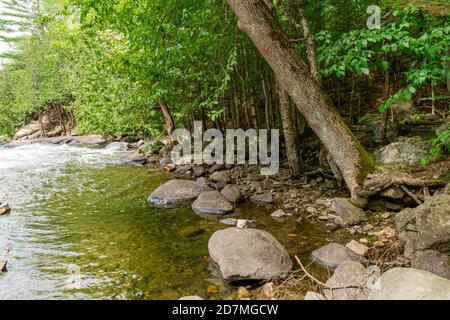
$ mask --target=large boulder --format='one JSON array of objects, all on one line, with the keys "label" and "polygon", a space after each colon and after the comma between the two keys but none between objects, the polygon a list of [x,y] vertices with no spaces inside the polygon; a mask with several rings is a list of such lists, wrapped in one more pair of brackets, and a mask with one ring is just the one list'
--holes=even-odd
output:
[{"label": "large boulder", "polygon": [[232,203],[227,200],[220,192],[216,191],[207,191],[200,194],[196,201],[192,205],[192,209],[197,212],[202,214],[223,215],[229,214],[234,211],[234,207]]},{"label": "large boulder", "polygon": [[368,220],[368,219],[365,213],[362,209],[357,207],[351,203],[348,199],[342,198],[333,198],[331,206],[331,210],[335,212],[338,220],[339,224],[344,225],[356,225]]},{"label": "large boulder", "polygon": [[361,263],[353,261],[345,261],[338,266],[333,275],[326,283],[328,288],[324,290],[324,294],[327,300],[365,300],[367,297],[367,291],[365,287],[367,279],[367,275],[366,268]]},{"label": "large boulder", "polygon": [[229,229],[218,231],[210,238],[208,247],[211,258],[218,266],[224,279],[228,281],[253,280],[268,280],[276,277],[285,275],[291,270],[293,265],[289,255],[285,249],[272,235],[265,231],[256,229],[249,229],[229,228]]},{"label": "large boulder", "polygon": [[162,185],[153,192],[149,197],[148,201],[152,204],[163,207],[171,207],[181,205],[194,200],[201,194],[202,188],[193,181],[181,180],[175,179],[169,181]]},{"label": "large boulder", "polygon": [[25,138],[41,130],[41,126],[39,122],[31,122],[31,123],[27,125],[22,128],[14,135],[14,139],[18,140],[21,139]]},{"label": "large boulder", "polygon": [[311,259],[316,262],[323,266],[331,268],[335,268],[339,266],[342,262],[347,261],[357,261],[361,260],[361,256],[358,255],[351,250],[344,246],[340,244],[336,243],[330,243],[314,251],[311,255]]},{"label": "large boulder", "polygon": [[420,270],[409,268],[395,268],[388,271],[381,276],[379,284],[374,288],[371,291],[368,298],[370,300],[450,300],[450,280],[445,279],[427,271]]},{"label": "large boulder", "polygon": [[417,246],[417,250],[434,249],[441,252],[450,252],[450,194],[439,194],[441,195],[436,195],[430,198],[423,204],[416,209],[416,218],[418,233]]},{"label": "large boulder", "polygon": [[417,249],[422,251],[430,249],[442,252],[450,253],[450,194],[446,193],[441,193],[428,198],[424,203],[416,208],[407,208],[395,216],[396,226],[402,241],[412,240],[416,240],[417,244]]},{"label": "large boulder", "polygon": [[411,266],[416,269],[425,270],[435,274],[439,276],[450,280],[450,257],[446,254],[440,253],[436,251],[430,250],[416,252],[412,257]]},{"label": "large boulder", "polygon": [[429,143],[420,137],[416,137],[408,138],[402,137],[398,139],[398,141],[390,144],[380,149],[375,152],[375,157],[378,163],[384,165],[415,165],[420,164],[422,159],[428,154],[429,147]]}]

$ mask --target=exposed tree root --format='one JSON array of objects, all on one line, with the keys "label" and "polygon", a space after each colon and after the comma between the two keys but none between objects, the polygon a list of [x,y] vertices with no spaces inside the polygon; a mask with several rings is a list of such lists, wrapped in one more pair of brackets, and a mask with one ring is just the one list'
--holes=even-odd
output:
[{"label": "exposed tree root", "polygon": [[418,187],[422,188],[439,187],[444,187],[449,183],[446,181],[437,179],[415,178],[405,175],[400,175],[397,173],[391,172],[389,173],[385,173],[378,176],[373,177],[373,174],[370,179],[366,179],[364,185],[357,190],[358,195],[362,197],[369,197],[374,196],[389,188],[396,186],[400,187],[419,204],[422,202],[406,187]]}]

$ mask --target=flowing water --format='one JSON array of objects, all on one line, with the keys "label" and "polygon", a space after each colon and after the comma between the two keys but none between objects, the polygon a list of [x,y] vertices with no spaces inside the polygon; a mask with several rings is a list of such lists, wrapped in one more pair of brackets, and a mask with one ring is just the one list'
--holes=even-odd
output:
[{"label": "flowing water", "polygon": [[[156,168],[134,166],[117,162],[120,154],[111,151],[76,147],[34,144],[15,148],[0,147],[0,201],[8,201],[12,208],[12,213],[0,217],[0,259],[8,259],[8,272],[0,275],[0,299],[176,299],[181,296],[197,294],[207,298],[227,298],[236,289],[220,282],[210,266],[207,247],[208,240],[212,233],[227,226],[200,218],[189,207],[174,209],[156,209],[146,202],[149,193],[172,177]],[[307,254],[312,247],[324,243],[326,235],[294,220],[288,223],[277,222],[269,216],[272,210],[248,205],[242,206],[236,216],[259,220],[293,254]]]}]

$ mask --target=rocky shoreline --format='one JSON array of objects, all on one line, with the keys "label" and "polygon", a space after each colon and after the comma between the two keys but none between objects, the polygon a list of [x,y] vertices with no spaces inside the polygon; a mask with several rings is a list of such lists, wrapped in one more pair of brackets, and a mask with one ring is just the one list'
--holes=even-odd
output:
[{"label": "rocky shoreline", "polygon": [[[224,230],[216,232],[211,238],[208,245],[210,256],[224,280],[240,285],[237,298],[246,299],[251,298],[276,299],[273,288],[279,285],[277,279],[284,279],[300,266],[273,236],[258,227],[258,222],[225,217],[237,209],[242,202],[249,201],[261,206],[273,208],[273,219],[281,219],[294,216],[299,222],[305,221],[318,225],[329,232],[331,241],[335,234],[345,233],[349,241],[341,244],[333,241],[311,253],[311,263],[317,263],[333,272],[331,278],[317,281],[318,291],[299,295],[306,300],[445,299],[450,299],[450,266],[448,262],[450,247],[450,187],[424,195],[420,206],[401,188],[393,187],[383,191],[382,196],[367,203],[354,203],[346,197],[346,193],[335,180],[325,174],[306,175],[299,179],[293,179],[285,166],[276,177],[266,177],[259,175],[257,166],[199,166],[191,165],[175,166],[170,159],[171,148],[160,141],[150,142],[142,140],[132,141],[97,135],[89,135],[25,140],[9,142],[3,147],[10,148],[37,143],[111,149],[123,153],[120,161],[140,165],[151,164],[173,173],[174,178],[161,186],[150,195],[148,201],[153,205],[163,208],[190,204],[194,212],[208,219],[214,219],[224,224]],[[376,153],[378,161],[386,165],[417,164],[425,148],[418,138],[411,139],[405,138],[385,147]],[[389,259],[382,260],[379,256],[395,247],[397,252]],[[245,285],[249,281],[257,281],[266,285],[254,287]],[[400,148],[404,157],[400,160],[392,156]],[[448,165],[449,159],[442,159],[444,170]],[[5,214],[10,210],[8,204],[1,204],[5,209]]]}]

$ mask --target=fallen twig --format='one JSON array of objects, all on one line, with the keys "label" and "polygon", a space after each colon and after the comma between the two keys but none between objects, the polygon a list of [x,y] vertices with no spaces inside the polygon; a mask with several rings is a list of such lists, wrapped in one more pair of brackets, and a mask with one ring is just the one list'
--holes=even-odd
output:
[{"label": "fallen twig", "polygon": [[404,191],[419,205],[423,204],[422,203],[422,202],[413,192],[409,190],[409,188],[404,185],[400,186],[400,188]]}]

